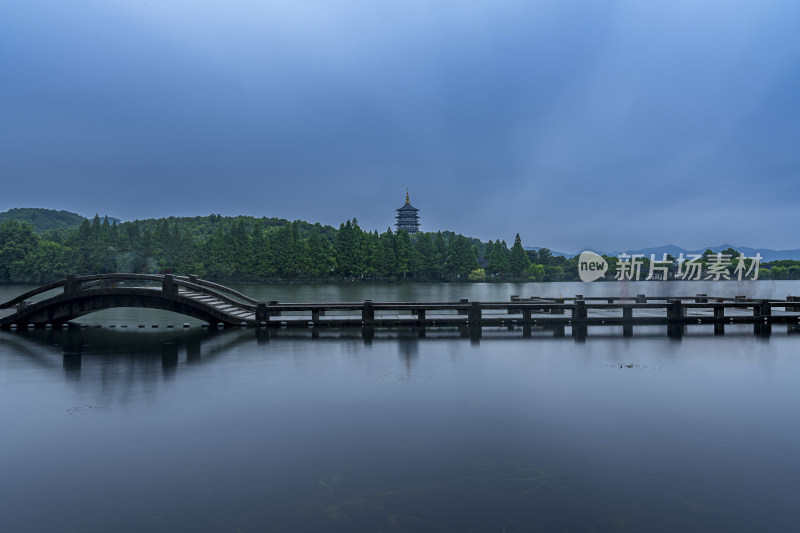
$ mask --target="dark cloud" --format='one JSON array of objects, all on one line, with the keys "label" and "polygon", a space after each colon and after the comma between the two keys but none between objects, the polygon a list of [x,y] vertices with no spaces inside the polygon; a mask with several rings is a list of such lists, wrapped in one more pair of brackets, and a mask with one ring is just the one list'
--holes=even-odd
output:
[{"label": "dark cloud", "polygon": [[364,227],[386,229],[408,186],[427,230],[450,229],[483,238],[511,239],[519,231],[525,243],[570,251],[584,247],[629,248],[672,242],[690,248],[723,242],[777,248],[796,247],[792,227],[798,190],[800,107],[795,91],[800,81],[800,42],[795,37],[800,8],[792,2],[476,2],[467,6],[454,2],[280,2],[162,2],[31,1],[4,7],[0,25],[0,66],[5,76],[0,88],[0,171],[4,179],[0,207],[39,206],[132,218],[216,213],[301,218],[335,225],[355,215]]}]

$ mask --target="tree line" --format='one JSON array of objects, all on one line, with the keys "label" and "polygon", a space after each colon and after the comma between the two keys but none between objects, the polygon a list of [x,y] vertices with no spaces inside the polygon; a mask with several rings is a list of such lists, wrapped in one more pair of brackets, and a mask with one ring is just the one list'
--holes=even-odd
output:
[{"label": "tree line", "polygon": [[[69,274],[89,275],[115,272],[193,274],[212,280],[224,282],[278,281],[403,280],[430,281],[565,281],[578,280],[578,259],[553,255],[548,249],[524,250],[518,233],[511,248],[503,239],[485,242],[448,231],[429,233],[383,232],[363,230],[354,217],[338,227],[272,218],[210,216],[154,219],[120,223],[96,216],[90,221],[85,218],[77,229],[52,229],[39,233],[29,224],[12,219],[0,224],[0,283],[45,283],[65,278]],[[800,261],[779,261],[771,269],[763,269],[761,278],[800,279]],[[606,279],[614,278],[616,258],[606,257],[609,263]]]},{"label": "tree line", "polygon": [[319,224],[270,218],[209,216],[188,218],[167,218],[118,223],[96,215],[91,221],[85,219],[77,229],[58,229],[37,233],[31,225],[13,219],[0,224],[0,283],[44,283],[61,279],[70,274],[98,274],[115,272],[195,274],[211,280],[224,281],[395,280],[443,281],[470,279],[479,269],[479,261],[487,248],[498,260],[496,267],[498,276],[528,279],[530,262],[519,241],[509,250],[504,243],[484,243],[452,232],[420,233],[364,231],[355,219],[348,220],[337,229]]}]

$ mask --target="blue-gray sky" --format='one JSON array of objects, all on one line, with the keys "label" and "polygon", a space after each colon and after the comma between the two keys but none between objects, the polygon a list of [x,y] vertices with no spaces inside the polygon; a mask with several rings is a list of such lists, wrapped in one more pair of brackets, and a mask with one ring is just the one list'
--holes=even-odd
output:
[{"label": "blue-gray sky", "polygon": [[800,2],[760,0],[576,1],[327,0],[323,1],[159,0],[0,0],[0,208],[41,207],[111,215],[126,220],[174,215],[241,214],[302,219],[335,225],[356,216],[363,228],[386,230],[409,189],[425,230],[448,229],[487,240],[522,235],[524,244],[568,251],[633,248],[670,243],[692,248],[725,242],[752,247],[799,248],[800,196]]}]

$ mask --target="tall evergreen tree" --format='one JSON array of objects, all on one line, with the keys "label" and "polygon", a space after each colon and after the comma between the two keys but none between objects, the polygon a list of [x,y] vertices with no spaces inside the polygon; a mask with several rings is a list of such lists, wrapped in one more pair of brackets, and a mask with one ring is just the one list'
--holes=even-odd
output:
[{"label": "tall evergreen tree", "polygon": [[516,233],[515,240],[510,252],[509,262],[511,274],[515,277],[521,277],[530,265],[530,261],[521,243],[520,235]]},{"label": "tall evergreen tree", "polygon": [[458,234],[451,240],[446,261],[446,270],[452,275],[459,278],[467,279],[470,272],[478,267],[475,253],[468,239],[462,235]]}]

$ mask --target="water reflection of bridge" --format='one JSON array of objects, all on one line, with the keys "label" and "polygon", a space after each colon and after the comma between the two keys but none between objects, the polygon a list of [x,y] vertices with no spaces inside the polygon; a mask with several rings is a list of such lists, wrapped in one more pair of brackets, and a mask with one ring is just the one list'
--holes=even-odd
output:
[{"label": "water reflection of bridge", "polygon": [[[531,337],[545,343],[554,342],[584,343],[587,337],[565,334],[564,328],[536,327],[531,331],[522,326],[472,328],[468,326],[455,328],[383,328],[249,328],[166,330],[146,333],[104,328],[45,328],[19,329],[0,336],[5,358],[21,358],[28,364],[45,371],[63,371],[68,382],[81,383],[88,377],[88,382],[101,384],[104,392],[114,395],[116,403],[124,403],[133,391],[152,382],[170,381],[180,375],[219,361],[234,354],[281,353],[288,347],[294,348],[299,343],[319,343],[321,351],[326,343],[344,344],[356,342],[365,346],[395,344],[409,366],[416,357],[420,346],[441,343],[446,347],[459,339],[474,345],[485,343],[490,347],[494,340],[531,342]],[[638,330],[635,338],[664,339],[663,329],[656,327]],[[690,338],[714,336],[713,330],[699,328],[689,332]],[[606,328],[592,333],[591,338],[620,338]],[[729,331],[734,335],[751,335],[748,326],[739,325]],[[789,324],[787,334],[800,335],[800,326]],[[763,330],[760,335],[771,335],[771,330]]]},{"label": "water reflection of bridge", "polygon": [[[365,338],[369,338],[375,329],[406,327],[417,328],[422,337],[429,328],[455,328],[468,331],[469,336],[480,336],[484,327],[522,327],[523,337],[530,337],[539,329],[552,330],[555,336],[564,335],[567,327],[573,337],[584,338],[590,326],[621,326],[623,336],[632,336],[634,326],[666,326],[669,336],[681,336],[687,326],[700,325],[712,326],[715,334],[724,334],[726,326],[750,324],[757,334],[769,334],[773,324],[786,324],[790,331],[800,323],[800,299],[788,296],[785,300],[765,299],[749,299],[744,296],[712,297],[702,294],[686,297],[653,298],[642,295],[627,297],[517,298],[504,302],[471,302],[463,298],[457,302],[364,302],[302,303],[260,302],[228,287],[191,276],[127,274],[107,274],[90,276],[73,276],[28,292],[0,305],[0,309],[15,309],[0,319],[0,327],[59,327],[92,312],[121,307],[161,309],[200,319],[211,325],[273,328],[290,327],[312,328],[318,334],[320,328],[363,328]],[[56,293],[37,301],[33,300],[52,292]]]}]

